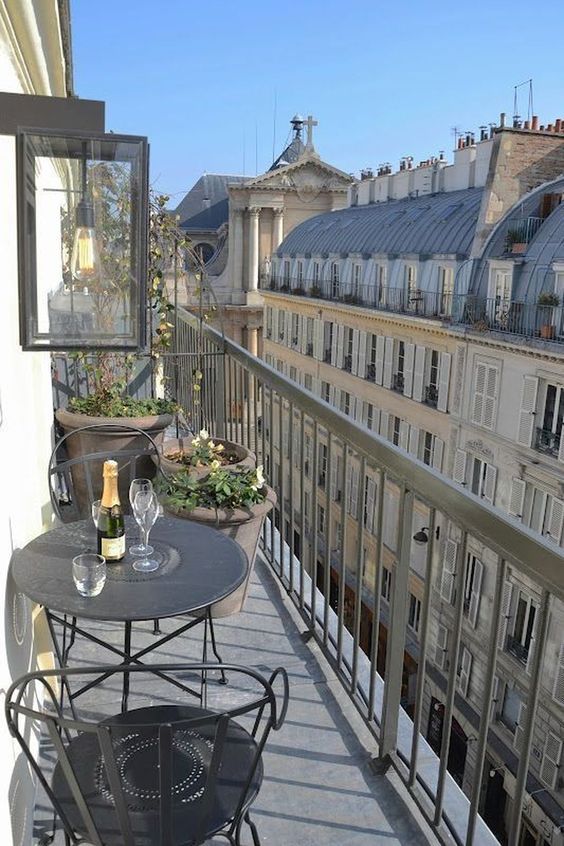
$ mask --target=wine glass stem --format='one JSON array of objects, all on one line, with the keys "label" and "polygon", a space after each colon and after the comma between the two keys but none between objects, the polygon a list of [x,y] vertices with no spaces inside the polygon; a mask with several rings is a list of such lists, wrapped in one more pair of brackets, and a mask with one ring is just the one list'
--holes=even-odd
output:
[{"label": "wine glass stem", "polygon": [[144,529],[142,530],[143,538],[143,545],[146,549],[148,545],[149,533],[149,529]]}]

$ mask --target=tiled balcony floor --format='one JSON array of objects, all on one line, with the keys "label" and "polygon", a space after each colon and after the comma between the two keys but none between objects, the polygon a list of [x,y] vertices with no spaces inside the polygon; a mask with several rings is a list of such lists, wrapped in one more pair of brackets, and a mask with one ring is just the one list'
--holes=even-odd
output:
[{"label": "tiled balcony floor", "polygon": [[[414,846],[437,842],[426,830],[414,805],[394,771],[374,776],[367,763],[375,751],[375,743],[316,645],[304,643],[299,632],[304,628],[290,601],[279,586],[266,563],[258,561],[244,613],[216,622],[216,636],[224,661],[254,667],[266,673],[282,664],[290,676],[290,704],[284,728],[271,734],[264,757],[265,781],[252,810],[264,846],[385,846]],[[203,627],[198,626],[165,646],[154,661],[175,662],[200,659]],[[117,682],[108,681],[93,694],[87,706],[98,713],[117,713],[120,709],[120,692]],[[71,666],[106,662],[94,646],[77,640],[71,655]],[[213,679],[209,686],[209,703],[212,708],[236,694],[232,686],[219,686]],[[144,682],[143,698],[134,694],[130,699],[130,707],[163,697],[162,682],[156,679],[151,691]],[[149,623],[134,627],[133,645],[141,647],[153,637]],[[36,812],[36,836],[41,833],[50,817],[40,796]],[[121,631],[117,626],[100,624],[98,634],[118,645]],[[163,632],[171,631],[172,621],[162,622]],[[243,832],[243,843],[250,843],[249,830]],[[63,843],[60,832],[54,843]],[[225,843],[224,838],[213,843]]]}]

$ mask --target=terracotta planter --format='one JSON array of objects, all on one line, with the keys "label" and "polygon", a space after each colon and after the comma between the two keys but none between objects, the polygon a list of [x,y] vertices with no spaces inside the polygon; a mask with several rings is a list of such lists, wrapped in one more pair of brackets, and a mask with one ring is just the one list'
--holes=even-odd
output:
[{"label": "terracotta planter", "polygon": [[276,503],[276,495],[273,489],[267,486],[267,497],[263,503],[257,504],[248,509],[224,509],[196,508],[190,511],[165,505],[165,511],[177,517],[206,524],[213,528],[217,529],[238,543],[247,555],[249,563],[247,574],[244,582],[234,593],[212,606],[212,617],[219,617],[229,616],[242,610],[246,599],[257,550],[261,530],[265,516],[270,512]]},{"label": "terracotta planter", "polygon": [[540,328],[540,334],[543,339],[555,339],[555,326],[551,324],[543,324]]},{"label": "terracotta planter", "polygon": [[[182,464],[167,457],[168,454],[176,452],[183,448],[185,453],[189,454],[192,435],[186,438],[174,439],[166,439],[163,443],[161,457],[161,467],[165,475],[173,475],[185,466],[195,478],[205,478],[209,473],[209,467],[198,468]],[[242,445],[223,439],[213,438],[214,443],[221,444],[225,447],[225,451],[236,456],[238,460],[226,466],[230,469],[256,468],[256,457],[252,452]]]},{"label": "terracotta planter", "polygon": [[[157,444],[162,443],[165,429],[171,425],[173,418],[171,414],[152,415],[132,418],[104,418],[75,413],[64,409],[60,409],[55,412],[55,417],[66,434],[85,426],[96,425],[97,428],[68,439],[65,443],[69,458],[77,458],[81,455],[99,452],[112,452],[139,447],[140,451],[147,449],[148,442],[142,435],[128,431],[126,427],[131,426],[146,431]],[[84,472],[79,463],[72,471],[76,505],[80,514],[87,517],[90,513],[90,504]],[[156,467],[150,455],[142,457],[136,464],[135,472],[137,477],[153,478],[156,473]],[[103,460],[90,462],[95,494],[101,497]],[[125,510],[129,509],[128,489],[130,481],[128,473],[121,473],[119,483],[120,498]],[[124,427],[122,432],[114,428],[108,429],[108,424]],[[96,479],[99,479],[99,491],[96,487]]]}]

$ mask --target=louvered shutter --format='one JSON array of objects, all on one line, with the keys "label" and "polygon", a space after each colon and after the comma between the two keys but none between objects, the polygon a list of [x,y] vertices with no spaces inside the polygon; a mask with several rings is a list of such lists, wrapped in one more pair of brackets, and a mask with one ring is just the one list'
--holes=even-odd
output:
[{"label": "louvered shutter", "polygon": [[366,516],[365,521],[365,525],[368,531],[372,533],[374,529],[375,490],[375,481],[367,475],[365,486],[365,512]]},{"label": "louvered shutter", "polygon": [[494,503],[497,472],[497,468],[491,464],[486,464],[485,478],[484,481],[483,497],[492,504]]},{"label": "louvered shutter", "polygon": [[414,343],[407,343],[405,346],[404,369],[404,384],[403,395],[411,398],[413,390],[414,370],[415,347]]},{"label": "louvered shutter", "polygon": [[379,434],[383,437],[389,440],[389,413],[384,411],[380,411],[380,415]]},{"label": "louvered shutter", "polygon": [[541,781],[551,789],[555,789],[562,752],[562,741],[557,735],[548,730],[546,738],[540,772]]},{"label": "louvered shutter", "polygon": [[360,331],[359,336],[358,361],[357,375],[364,380],[366,374],[367,347],[369,335],[364,331]]},{"label": "louvered shutter", "polygon": [[307,325],[308,317],[301,315],[299,322],[299,342],[301,353],[306,356],[307,352],[307,346],[308,342],[307,331]]},{"label": "louvered shutter", "polygon": [[564,428],[562,428],[560,434],[560,442],[558,456],[558,460],[562,462],[564,462]]},{"label": "louvered shutter", "polygon": [[499,676],[495,675],[493,681],[492,697],[490,705],[490,712],[489,717],[491,722],[495,721],[498,711],[499,698],[500,686],[500,680]]},{"label": "louvered shutter", "polygon": [[556,702],[564,707],[564,641],[563,641],[560,648],[558,666],[557,664],[555,681],[553,691],[553,697]]},{"label": "louvered shutter", "polygon": [[358,366],[359,344],[359,336],[360,334],[358,329],[354,328],[353,331],[352,356],[352,367],[351,371],[353,375],[358,375]]},{"label": "louvered shutter", "polygon": [[474,573],[469,604],[468,615],[468,619],[472,627],[476,628],[478,618],[481,594],[481,589],[483,577],[483,564],[479,559],[475,559],[474,568]]},{"label": "louvered shutter", "polygon": [[459,691],[463,697],[467,697],[473,658],[471,653],[464,645],[462,648],[461,665],[458,680],[458,685]]},{"label": "louvered shutter", "polygon": [[547,534],[551,541],[558,545],[560,545],[564,520],[564,501],[555,497],[551,497],[550,512],[548,523],[548,529]]},{"label": "louvered shutter", "polygon": [[381,335],[378,335],[376,341],[375,375],[375,380],[376,384],[381,385],[383,384],[383,374],[385,351],[385,337]]},{"label": "louvered shutter", "polygon": [[426,356],[426,347],[417,345],[415,351],[412,398],[420,402],[423,400],[424,392],[425,366]]},{"label": "louvered shutter", "polygon": [[331,498],[335,501],[340,501],[340,481],[341,461],[341,457],[337,456],[332,462],[330,477],[330,492]]},{"label": "louvered shutter", "polygon": [[517,437],[516,439],[519,444],[529,447],[532,443],[534,429],[539,379],[531,376],[524,376],[523,380],[521,400],[521,406],[519,414]]},{"label": "louvered shutter", "polygon": [[451,539],[447,539],[445,543],[443,557],[443,563],[440,587],[440,594],[442,599],[450,604],[453,602],[455,579],[456,564],[458,548],[458,543]]},{"label": "louvered shutter", "polygon": [[380,410],[375,407],[373,409],[373,420],[372,431],[377,432],[375,433],[380,433],[380,424],[381,414]]},{"label": "louvered shutter", "polygon": [[483,417],[484,399],[486,380],[486,365],[482,363],[478,363],[475,370],[474,387],[473,399],[472,406],[471,421],[476,424],[481,425]]},{"label": "louvered shutter", "polygon": [[438,411],[447,412],[450,380],[451,354],[442,351],[440,355],[439,375],[437,409]]},{"label": "louvered shutter", "polygon": [[498,380],[499,372],[498,367],[488,366],[487,370],[484,401],[483,412],[483,418],[482,425],[490,429],[494,429],[495,414],[497,403]]},{"label": "louvered shutter", "polygon": [[278,307],[272,307],[272,332],[271,336],[274,341],[279,341],[278,330]]},{"label": "louvered shutter", "polygon": [[438,623],[436,646],[435,651],[435,664],[441,669],[445,669],[447,661],[448,630],[445,626],[444,626]]},{"label": "louvered shutter", "polygon": [[409,425],[407,421],[401,420],[400,424],[399,441],[399,447],[407,451],[409,443]]},{"label": "louvered shutter", "polygon": [[337,331],[337,353],[336,366],[342,369],[343,365],[344,353],[344,334],[345,328],[343,325],[339,325]]},{"label": "louvered shutter", "polygon": [[521,703],[519,706],[518,718],[513,739],[513,744],[514,748],[520,751],[524,735],[524,730],[526,715],[526,707],[525,703]]},{"label": "louvered shutter", "polygon": [[420,432],[419,428],[414,426],[410,426],[409,431],[409,452],[416,457],[418,456],[419,446],[419,440]]},{"label": "louvered shutter", "polygon": [[331,401],[331,405],[335,408],[340,409],[341,397],[341,389],[336,387],[332,386],[330,390]]},{"label": "louvered shutter", "polygon": [[384,363],[382,383],[384,387],[391,388],[394,359],[394,339],[386,336],[385,341]]},{"label": "louvered shutter", "polygon": [[359,467],[353,467],[351,474],[351,482],[349,506],[349,512],[352,517],[356,519],[358,514],[359,471]]},{"label": "louvered shutter", "polygon": [[526,482],[518,478],[512,478],[511,483],[509,502],[509,506],[508,510],[510,514],[522,520],[526,487]]},{"label": "louvered shutter", "polygon": [[499,624],[497,647],[502,650],[506,647],[505,646],[510,616],[511,603],[513,590],[513,586],[510,582],[506,580],[502,591],[501,614]]},{"label": "louvered shutter", "polygon": [[432,464],[433,468],[439,471],[442,471],[443,454],[444,448],[444,443],[442,440],[435,436],[433,440],[433,451]]},{"label": "louvered shutter", "polygon": [[332,366],[337,366],[338,358],[338,328],[336,324],[332,323],[332,331],[331,354],[331,362],[330,362]]},{"label": "louvered shutter", "polygon": [[532,666],[536,650],[536,638],[538,622],[538,609],[535,605],[535,614],[527,656],[526,667],[526,671],[529,675],[532,670]]},{"label": "louvered shutter", "polygon": [[319,361],[323,361],[323,346],[324,334],[323,321],[318,318],[314,318],[314,358]]},{"label": "louvered shutter", "polygon": [[284,337],[285,345],[289,347],[292,346],[291,326],[292,318],[292,312],[285,312],[285,324]]},{"label": "louvered shutter", "polygon": [[465,450],[457,449],[455,455],[453,473],[453,480],[458,483],[464,485],[466,484],[466,476],[467,454]]}]

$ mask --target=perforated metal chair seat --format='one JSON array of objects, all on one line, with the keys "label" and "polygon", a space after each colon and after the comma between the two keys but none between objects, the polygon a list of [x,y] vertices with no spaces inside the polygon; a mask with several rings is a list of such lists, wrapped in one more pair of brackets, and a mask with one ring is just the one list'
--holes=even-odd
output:
[{"label": "perforated metal chair seat", "polygon": [[[202,798],[213,751],[214,728],[210,722],[195,728],[183,728],[177,723],[215,713],[198,707],[169,705],[140,708],[109,718],[102,723],[111,727],[112,745],[128,810],[135,846],[153,846],[160,841],[159,737],[156,725],[169,723],[173,725],[172,756],[173,836],[170,846],[191,846],[202,811]],[[87,799],[88,807],[105,846],[123,846],[123,837],[118,828],[112,792],[96,735],[86,731],[73,740],[66,749],[82,794]],[[208,837],[226,827],[233,819],[252,765],[257,755],[257,743],[239,723],[229,720],[212,807],[207,826]],[[52,789],[77,833],[87,838],[87,830],[66,779],[60,761],[53,773]],[[259,791],[263,776],[262,761],[259,761],[245,800],[245,808],[249,807]]]}]

